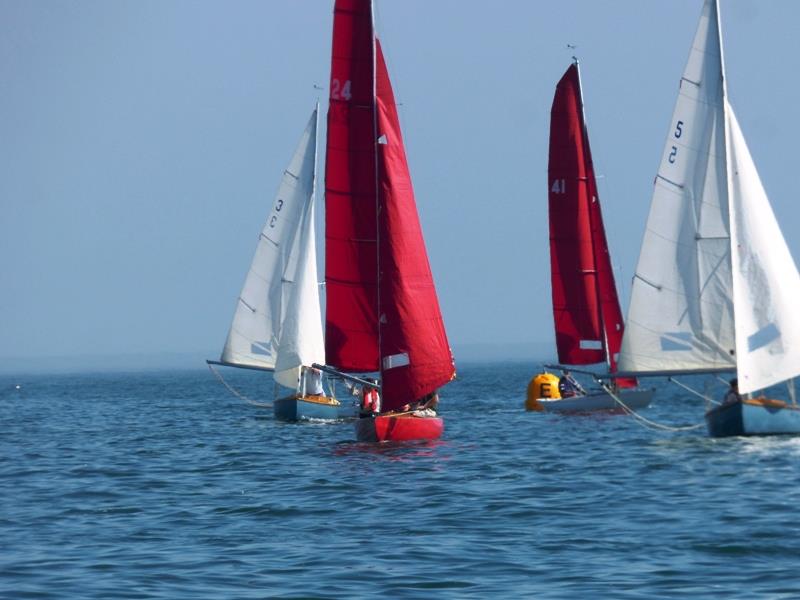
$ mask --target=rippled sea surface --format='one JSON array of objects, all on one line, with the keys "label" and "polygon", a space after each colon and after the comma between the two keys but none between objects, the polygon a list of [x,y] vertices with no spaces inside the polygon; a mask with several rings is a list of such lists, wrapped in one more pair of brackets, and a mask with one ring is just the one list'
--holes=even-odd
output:
[{"label": "rippled sea surface", "polygon": [[[524,391],[536,365],[461,365],[458,379],[440,392],[446,433],[440,442],[385,445],[355,443],[352,423],[287,424],[274,421],[270,410],[250,405],[230,394],[207,370],[169,372],[0,377],[0,598],[556,598],[751,597],[794,598],[800,596],[799,437],[708,439],[704,428],[685,431],[653,430],[626,416],[555,416],[524,412]],[[651,420],[676,427],[702,422],[703,403],[663,380],[652,406],[641,413]],[[272,384],[268,374],[226,371],[226,379],[249,397],[271,400]]]}]

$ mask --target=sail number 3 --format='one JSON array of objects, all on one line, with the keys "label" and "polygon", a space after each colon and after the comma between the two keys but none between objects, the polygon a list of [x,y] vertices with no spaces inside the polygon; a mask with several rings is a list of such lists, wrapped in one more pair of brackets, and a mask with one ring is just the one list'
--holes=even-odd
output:
[{"label": "sail number 3", "polygon": [[[283,207],[284,201],[279,198],[276,202],[274,209],[274,213],[279,213]],[[279,216],[275,214],[270,217],[269,226],[272,228],[274,228],[276,224]]]},{"label": "sail number 3", "polygon": [[352,98],[351,87],[351,80],[346,80],[343,85],[340,80],[334,77],[331,82],[331,99],[336,100],[344,100],[348,101]]},{"label": "sail number 3", "polygon": [[[678,152],[678,147],[672,144],[670,153],[668,157],[668,161],[673,165],[676,161],[677,154]],[[673,137],[677,139],[681,137],[684,123],[683,121],[679,120],[676,125]]]}]

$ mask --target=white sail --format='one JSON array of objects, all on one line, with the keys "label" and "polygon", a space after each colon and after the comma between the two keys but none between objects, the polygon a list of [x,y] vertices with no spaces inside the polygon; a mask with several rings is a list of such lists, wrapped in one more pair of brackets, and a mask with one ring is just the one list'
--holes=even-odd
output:
[{"label": "white sail", "polygon": [[800,297],[800,275],[781,232],[732,109],[728,105],[729,160],[733,282],[733,294],[736,316],[736,346],[737,368],[740,393],[749,393],[800,375],[800,321],[797,317],[797,302]]},{"label": "white sail", "polygon": [[280,334],[274,378],[279,384],[299,390],[303,366],[310,366],[314,363],[325,364],[325,352],[316,257],[315,207],[313,190],[302,212],[300,226],[294,241],[292,257],[297,259],[284,273],[284,281],[291,286],[285,309],[285,315]]},{"label": "white sail", "polygon": [[730,249],[725,135],[724,76],[716,4],[709,0],[705,4],[679,88],[679,92],[655,184],[649,217],[635,274],[619,364],[620,370],[641,372],[669,370],[686,371],[733,367],[735,341]]},{"label": "white sail", "polygon": [[[317,110],[315,110],[285,171],[271,211],[261,232],[255,254],[238,300],[233,320],[220,361],[229,365],[252,366],[273,369],[280,360],[282,369],[292,368],[291,362],[279,359],[280,344],[285,320],[298,318],[293,312],[309,310],[309,305],[315,304],[317,317],[308,328],[318,327],[318,339],[322,340],[319,299],[316,287],[316,257],[314,253],[313,220],[313,200],[316,162],[317,124]],[[305,281],[308,276],[314,276],[314,296],[307,299],[295,300],[299,287],[309,286]],[[324,363],[324,355],[312,357]],[[318,346],[315,340],[311,345]],[[288,347],[288,340],[283,343]]]}]

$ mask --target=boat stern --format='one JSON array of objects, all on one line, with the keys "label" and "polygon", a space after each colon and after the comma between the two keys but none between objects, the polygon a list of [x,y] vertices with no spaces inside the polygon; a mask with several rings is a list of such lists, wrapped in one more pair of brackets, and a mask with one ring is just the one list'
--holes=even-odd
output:
[{"label": "boat stern", "polygon": [[356,437],[359,442],[406,441],[423,440],[435,440],[441,437],[444,427],[442,418],[433,416],[417,416],[412,413],[400,413],[389,415],[378,415],[361,417],[355,422],[356,432]]}]

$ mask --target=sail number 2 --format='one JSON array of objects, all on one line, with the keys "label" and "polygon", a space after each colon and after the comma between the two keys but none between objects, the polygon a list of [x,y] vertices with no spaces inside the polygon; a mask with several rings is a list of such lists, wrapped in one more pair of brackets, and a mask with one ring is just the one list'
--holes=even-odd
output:
[{"label": "sail number 2", "polygon": [[[676,145],[672,145],[670,153],[668,157],[668,161],[673,165],[676,161],[678,149]],[[680,120],[676,124],[674,135],[676,139],[680,138],[682,134],[684,122]]]},{"label": "sail number 2", "polygon": [[335,100],[339,100],[343,99],[348,101],[352,98],[351,87],[351,80],[347,80],[342,84],[340,80],[334,77],[331,82],[331,99]]}]

